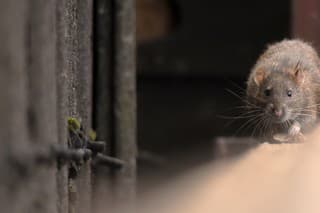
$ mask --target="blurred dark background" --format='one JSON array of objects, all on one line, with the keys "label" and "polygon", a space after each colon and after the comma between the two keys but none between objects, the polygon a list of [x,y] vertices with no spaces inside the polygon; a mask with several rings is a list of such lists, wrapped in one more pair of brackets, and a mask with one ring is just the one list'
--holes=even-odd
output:
[{"label": "blurred dark background", "polygon": [[[214,157],[214,139],[218,136],[248,135],[250,131],[237,131],[242,123],[241,121],[230,123],[232,119],[221,118],[225,115],[236,115],[235,107],[241,105],[241,100],[225,89],[229,89],[240,95],[245,87],[245,82],[248,75],[257,58],[267,44],[290,37],[291,7],[289,0],[280,1],[276,0],[265,1],[245,0],[241,1],[183,0],[137,0],[138,77],[138,135],[139,149],[148,151],[156,156],[164,159],[163,164],[158,167],[166,169],[168,174],[173,174],[186,165],[197,165]],[[164,170],[158,169],[154,165],[142,164],[140,171],[140,175],[149,174],[156,175]]]}]

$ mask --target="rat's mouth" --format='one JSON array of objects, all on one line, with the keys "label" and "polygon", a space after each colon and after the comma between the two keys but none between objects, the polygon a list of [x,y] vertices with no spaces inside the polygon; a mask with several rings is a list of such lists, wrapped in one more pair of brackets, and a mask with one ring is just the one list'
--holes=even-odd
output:
[{"label": "rat's mouth", "polygon": [[288,121],[288,119],[282,118],[273,118],[274,123],[286,123],[284,122]]},{"label": "rat's mouth", "polygon": [[271,118],[272,122],[277,123],[284,123],[290,120],[291,113],[287,110],[283,109],[282,113],[281,114],[271,113],[270,112],[268,113]]},{"label": "rat's mouth", "polygon": [[290,113],[288,111],[284,110],[281,116],[272,115],[272,118],[275,123],[284,123],[289,120],[290,116]]}]

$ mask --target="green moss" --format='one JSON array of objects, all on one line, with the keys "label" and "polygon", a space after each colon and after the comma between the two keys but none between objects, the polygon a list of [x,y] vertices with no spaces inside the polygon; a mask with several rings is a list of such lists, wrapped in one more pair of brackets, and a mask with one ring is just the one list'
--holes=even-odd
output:
[{"label": "green moss", "polygon": [[96,132],[92,129],[90,129],[89,132],[89,138],[91,141],[95,141],[97,137],[97,136]]},{"label": "green moss", "polygon": [[72,117],[68,117],[68,129],[72,131],[76,131],[80,130],[81,126],[81,124],[79,120],[75,118]]},{"label": "green moss", "polygon": [[[68,117],[68,127],[69,131],[76,132],[82,131],[81,130],[81,122],[77,119],[73,117]],[[88,135],[90,140],[95,141],[97,137],[97,136],[96,132],[92,129],[90,129]]]}]

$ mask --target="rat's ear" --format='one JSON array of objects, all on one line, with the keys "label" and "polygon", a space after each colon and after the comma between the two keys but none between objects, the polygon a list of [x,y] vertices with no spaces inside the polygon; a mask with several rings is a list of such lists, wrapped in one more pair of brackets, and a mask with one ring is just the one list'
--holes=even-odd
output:
[{"label": "rat's ear", "polygon": [[295,80],[299,86],[300,85],[303,84],[305,80],[305,73],[303,69],[301,69],[301,61],[299,60],[296,65],[294,71],[294,76]]},{"label": "rat's ear", "polygon": [[294,76],[297,83],[299,85],[303,84],[305,80],[305,72],[301,69],[299,68],[295,70]]},{"label": "rat's ear", "polygon": [[259,69],[255,71],[254,76],[254,82],[259,86],[267,76],[267,72],[263,69]]}]

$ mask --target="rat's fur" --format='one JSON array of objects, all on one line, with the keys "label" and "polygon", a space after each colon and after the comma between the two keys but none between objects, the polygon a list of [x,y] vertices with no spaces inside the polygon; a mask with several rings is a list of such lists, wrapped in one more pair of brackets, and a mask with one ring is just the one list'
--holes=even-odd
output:
[{"label": "rat's fur", "polygon": [[[261,55],[251,72],[247,82],[247,98],[249,113],[257,113],[257,119],[261,120],[260,124],[264,127],[264,132],[274,134],[279,133],[280,129],[288,131],[289,135],[307,131],[313,126],[317,119],[319,110],[320,98],[320,69],[319,58],[315,50],[311,45],[299,40],[284,40],[268,47],[266,51]],[[276,117],[273,112],[277,110],[283,112],[281,117]],[[289,91],[292,92],[292,97],[288,95]]]}]

